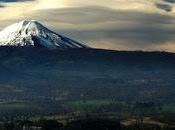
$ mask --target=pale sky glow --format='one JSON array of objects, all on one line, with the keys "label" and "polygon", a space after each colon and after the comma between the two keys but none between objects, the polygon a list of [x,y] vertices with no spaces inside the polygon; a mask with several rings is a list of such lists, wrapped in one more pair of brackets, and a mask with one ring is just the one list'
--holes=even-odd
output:
[{"label": "pale sky glow", "polygon": [[66,7],[66,6],[63,0],[49,0],[51,1],[47,0],[37,0],[36,3],[36,7],[35,5],[33,9],[35,10],[46,9],[51,9],[62,8]]},{"label": "pale sky glow", "polygon": [[14,3],[2,4],[8,7],[2,8],[0,8],[0,16],[1,20],[11,19],[15,18],[20,17],[26,13],[30,11],[26,10],[27,7],[27,9],[31,7],[32,7],[33,3],[31,2],[27,2],[26,4],[26,2],[21,4],[17,3]]},{"label": "pale sky glow", "polygon": [[24,0],[22,1],[18,0],[14,0],[14,2],[0,2],[0,30],[9,25],[24,19],[35,19],[41,21],[45,25],[58,32],[58,33],[62,33],[78,41],[86,43],[91,46],[94,47],[122,50],[156,50],[175,51],[175,33],[174,29],[175,21],[175,3],[166,2],[166,0]]},{"label": "pale sky glow", "polygon": [[[148,1],[142,0],[100,0],[95,0],[91,1],[87,0],[35,0],[37,1],[17,2],[11,2],[7,3],[3,2],[0,2],[1,4],[7,6],[6,8],[0,8],[0,14],[1,20],[13,18],[18,16],[20,17],[24,15],[26,14],[24,13],[32,13],[33,10],[37,10],[54,9],[64,8],[73,7],[77,7],[96,6],[102,6],[114,9],[121,10],[133,10],[152,13],[156,11],[159,13],[164,13],[164,11],[160,11],[159,9],[154,6],[154,2],[152,2],[157,0],[146,0]],[[129,1],[129,5],[128,3]]]}]

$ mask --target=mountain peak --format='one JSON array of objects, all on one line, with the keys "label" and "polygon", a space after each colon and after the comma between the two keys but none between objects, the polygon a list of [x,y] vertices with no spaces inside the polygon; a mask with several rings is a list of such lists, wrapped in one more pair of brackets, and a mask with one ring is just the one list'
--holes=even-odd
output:
[{"label": "mountain peak", "polygon": [[10,25],[0,32],[0,46],[37,46],[51,48],[87,48],[87,46],[68,38],[64,36],[58,34],[50,30],[44,26],[39,22],[35,20],[24,20],[17,23]]},{"label": "mountain peak", "polygon": [[18,23],[20,23],[24,26],[30,23],[33,23],[38,24],[38,21],[34,20],[23,20]]},{"label": "mountain peak", "polygon": [[24,27],[28,29],[31,28],[45,29],[48,29],[39,22],[35,20],[22,20],[24,21],[20,21],[19,24],[22,26],[20,27]]}]

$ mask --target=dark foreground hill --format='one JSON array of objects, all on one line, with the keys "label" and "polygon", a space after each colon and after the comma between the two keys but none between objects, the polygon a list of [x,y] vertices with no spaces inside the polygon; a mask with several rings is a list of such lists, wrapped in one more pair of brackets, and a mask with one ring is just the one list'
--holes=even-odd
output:
[{"label": "dark foreground hill", "polygon": [[50,50],[42,48],[10,47],[0,47],[0,107],[1,115],[16,114],[16,115],[35,114],[44,114],[64,113],[76,111],[87,111],[84,109],[95,111],[120,111],[128,107],[127,103],[132,105],[138,103],[147,106],[154,106],[156,105],[164,109],[164,105],[169,106],[168,111],[172,111],[174,107],[175,91],[175,54],[163,52],[138,52],[116,51],[92,49],[74,49],[62,50],[58,49]]}]

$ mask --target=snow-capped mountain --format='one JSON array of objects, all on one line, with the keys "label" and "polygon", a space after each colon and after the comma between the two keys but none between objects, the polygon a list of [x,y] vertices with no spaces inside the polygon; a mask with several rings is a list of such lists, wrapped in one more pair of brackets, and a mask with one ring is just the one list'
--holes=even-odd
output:
[{"label": "snow-capped mountain", "polygon": [[0,46],[41,46],[49,48],[87,48],[87,46],[77,42],[64,36],[58,34],[50,30],[37,21],[33,20],[25,20],[18,23],[12,24],[14,25],[9,26],[0,32]]}]

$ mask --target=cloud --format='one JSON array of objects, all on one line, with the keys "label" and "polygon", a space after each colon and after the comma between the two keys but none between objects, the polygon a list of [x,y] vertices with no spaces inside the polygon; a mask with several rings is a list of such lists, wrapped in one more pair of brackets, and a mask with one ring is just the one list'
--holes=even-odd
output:
[{"label": "cloud", "polygon": [[0,8],[4,8],[4,6],[2,5],[0,5]]},{"label": "cloud", "polygon": [[2,2],[1,0],[0,5],[3,5],[4,7],[5,8],[0,8],[0,19],[1,17],[0,21],[7,20],[11,20],[16,19],[23,16],[24,14],[24,16],[28,14],[27,13],[31,11],[31,9],[33,6],[33,5],[35,2],[31,0],[20,0],[20,3],[19,1],[17,2]]},{"label": "cloud", "polygon": [[117,0],[97,0],[93,1],[85,0],[81,1],[83,0],[0,0],[0,4],[3,3],[6,8],[0,9],[0,14],[1,20],[8,19],[13,19],[19,16],[22,17],[20,16],[28,15],[28,13],[33,11],[34,10],[42,10],[66,8],[75,7],[85,7],[92,6],[101,7],[105,7],[118,10],[135,11],[151,13],[163,13],[165,12],[161,10],[155,6],[155,2],[159,2],[159,4],[161,0]]},{"label": "cloud", "polygon": [[33,0],[0,0],[0,2],[20,2],[31,1],[35,1]]},{"label": "cloud", "polygon": [[175,0],[163,0],[166,2],[175,3]]},{"label": "cloud", "polygon": [[155,5],[159,8],[164,10],[168,12],[172,11],[173,9],[174,8],[170,5],[166,4],[156,3]]},{"label": "cloud", "polygon": [[153,13],[147,13],[135,11],[119,10],[108,8],[102,7],[91,6],[87,7],[78,7],[62,9],[57,9],[37,11],[33,12],[29,18],[36,19],[40,21],[43,21],[45,25],[59,33],[63,34],[79,41],[87,44],[93,47],[99,47],[111,49],[140,50],[147,50],[162,49],[163,45],[169,43],[173,44],[175,40],[174,36],[175,32],[173,28],[175,23],[175,19],[173,16],[169,15]]},{"label": "cloud", "polygon": [[[133,21],[137,22],[139,19],[139,22],[150,23],[154,22],[155,23],[164,23],[171,24],[174,19],[174,18],[168,15],[159,14],[155,13],[145,13],[137,11],[118,10],[102,7],[94,6],[90,6],[88,7],[79,7],[60,9],[44,10],[40,11],[36,11],[31,14],[31,17],[40,18],[45,20],[46,22],[47,20],[47,19],[51,21],[68,23],[71,24],[80,24],[97,23],[116,22],[114,21],[121,22],[128,22]],[[54,16],[59,16],[57,17],[52,17]],[[42,12],[42,16],[41,14]]]},{"label": "cloud", "polygon": [[66,7],[64,5],[64,1],[60,0],[36,0],[36,2],[32,9],[32,10],[36,10],[49,9],[53,9]]}]

